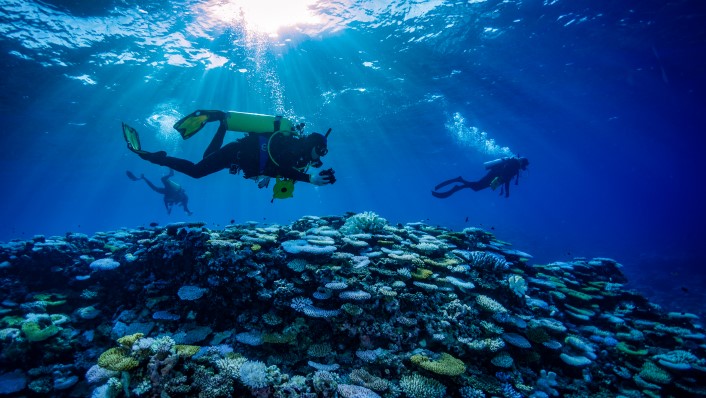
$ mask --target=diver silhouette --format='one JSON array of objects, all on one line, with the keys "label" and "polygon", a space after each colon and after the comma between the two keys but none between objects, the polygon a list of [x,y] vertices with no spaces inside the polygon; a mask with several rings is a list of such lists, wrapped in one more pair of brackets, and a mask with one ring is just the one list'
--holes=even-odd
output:
[{"label": "diver silhouette", "polygon": [[193,214],[188,208],[188,197],[185,191],[181,186],[170,179],[174,174],[174,170],[170,169],[170,173],[160,178],[164,187],[162,188],[158,187],[146,178],[143,173],[138,179],[131,171],[126,171],[126,175],[133,181],[144,180],[147,185],[154,191],[160,194],[164,195],[164,203],[168,214],[171,214],[171,211],[174,204],[181,205],[188,216]]},{"label": "diver silhouette", "polygon": [[[516,186],[519,182],[519,175],[521,170],[525,170],[529,164],[528,159],[518,156],[513,157],[507,157],[483,163],[488,172],[485,176],[478,181],[472,182],[464,180],[461,176],[453,179],[447,180],[435,186],[432,196],[442,199],[447,198],[460,190],[468,188],[477,191],[490,187],[494,191],[499,185],[501,188],[500,194],[509,197],[510,191],[510,182],[514,177]],[[446,191],[438,192],[438,190],[451,184],[457,184]]]}]

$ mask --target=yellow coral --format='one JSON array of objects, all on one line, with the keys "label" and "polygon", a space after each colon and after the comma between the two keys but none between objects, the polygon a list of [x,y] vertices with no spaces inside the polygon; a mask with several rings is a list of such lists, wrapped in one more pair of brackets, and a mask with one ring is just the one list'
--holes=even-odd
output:
[{"label": "yellow coral", "polygon": [[115,371],[125,371],[133,369],[137,367],[139,363],[136,359],[128,355],[128,354],[124,348],[114,347],[104,352],[98,359],[98,365],[103,368]]},{"label": "yellow coral", "polygon": [[440,261],[436,261],[428,258],[424,258],[423,260],[425,264],[437,267],[447,268],[452,267],[457,265],[461,262],[459,261],[454,259],[446,258]]},{"label": "yellow coral", "polygon": [[255,252],[256,251],[257,251],[261,250],[262,246],[258,244],[254,244],[251,246],[251,250]]},{"label": "yellow coral", "polygon": [[463,374],[466,369],[465,364],[460,360],[447,353],[440,353],[438,360],[433,360],[423,355],[414,355],[410,358],[411,362],[427,370],[440,375],[451,376],[457,376]]},{"label": "yellow coral", "polygon": [[410,275],[416,279],[426,279],[430,277],[433,273],[431,270],[423,268],[417,268],[417,270]]},{"label": "yellow coral", "polygon": [[123,336],[116,341],[122,346],[127,348],[131,348],[137,340],[141,339],[144,335],[143,333],[135,333],[135,334]]},{"label": "yellow coral", "polygon": [[174,349],[177,355],[181,357],[190,357],[194,355],[199,351],[201,347],[200,346],[192,345],[174,345]]}]

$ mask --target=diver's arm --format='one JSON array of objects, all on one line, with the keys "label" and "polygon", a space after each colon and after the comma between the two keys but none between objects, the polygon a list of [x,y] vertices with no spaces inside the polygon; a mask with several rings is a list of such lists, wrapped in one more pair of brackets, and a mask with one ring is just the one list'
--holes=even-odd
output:
[{"label": "diver's arm", "polygon": [[281,176],[290,179],[303,182],[307,182],[307,183],[311,182],[310,175],[298,170],[294,168],[283,168],[279,171]]}]

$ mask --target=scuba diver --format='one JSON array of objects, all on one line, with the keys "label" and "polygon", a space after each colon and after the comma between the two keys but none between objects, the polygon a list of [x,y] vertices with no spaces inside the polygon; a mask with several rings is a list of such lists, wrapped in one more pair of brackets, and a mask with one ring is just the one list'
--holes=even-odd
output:
[{"label": "scuba diver", "polygon": [[174,204],[178,204],[182,206],[185,212],[189,216],[193,214],[188,208],[188,197],[185,191],[181,186],[170,179],[174,174],[174,171],[170,169],[169,174],[160,178],[164,187],[160,188],[155,185],[142,174],[138,179],[132,172],[126,171],[127,176],[133,181],[144,180],[151,189],[160,194],[164,195],[164,203],[168,214],[171,214],[172,207]]},{"label": "scuba diver", "polygon": [[[231,174],[237,174],[242,171],[244,178],[257,180],[260,188],[268,186],[270,177],[277,177],[274,198],[284,198],[291,197],[295,181],[307,182],[318,186],[332,184],[336,181],[333,168],[316,173],[307,174],[308,167],[318,168],[323,165],[321,158],[328,153],[327,138],[331,129],[324,135],[317,133],[302,135],[303,124],[295,126],[287,119],[281,117],[239,112],[226,112],[214,110],[198,110],[178,121],[174,126],[184,139],[190,138],[208,122],[219,121],[219,128],[205,151],[202,160],[196,163],[183,159],[168,156],[164,151],[148,152],[141,149],[138,133],[133,128],[123,123],[123,133],[129,149],[143,159],[155,164],[165,166],[194,178],[200,178],[224,169],[229,169]],[[236,131],[247,132],[245,136],[233,142],[223,145],[226,131]]]},{"label": "scuba diver", "polygon": [[[438,198],[447,198],[461,189],[469,188],[475,191],[478,191],[489,187],[494,191],[499,185],[501,188],[500,195],[504,193],[505,197],[509,197],[510,191],[510,182],[514,177],[516,186],[519,182],[519,175],[521,170],[525,170],[529,164],[529,159],[517,156],[498,159],[484,163],[485,169],[490,171],[478,181],[474,182],[465,181],[461,176],[445,181],[437,185],[432,192],[432,195]],[[450,184],[458,184],[446,191],[438,192],[438,190]]]}]

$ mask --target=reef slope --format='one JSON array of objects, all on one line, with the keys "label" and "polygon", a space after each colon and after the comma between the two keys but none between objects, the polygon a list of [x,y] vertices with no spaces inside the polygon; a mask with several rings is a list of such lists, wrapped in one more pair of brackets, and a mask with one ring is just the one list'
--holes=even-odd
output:
[{"label": "reef slope", "polygon": [[476,227],[457,232],[420,223],[392,225],[374,213],[324,217],[305,217],[289,225],[261,226],[254,222],[213,231],[198,223],[100,233],[92,237],[77,233],[0,244],[0,395],[40,396],[259,397],[502,397],[665,397],[704,396],[706,388],[704,333],[699,318],[690,314],[666,312],[623,286],[626,281],[617,262],[604,257],[533,265],[530,256]]}]

